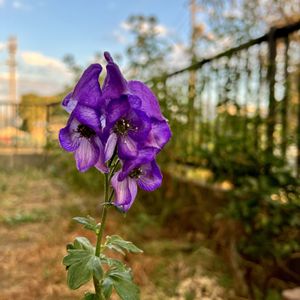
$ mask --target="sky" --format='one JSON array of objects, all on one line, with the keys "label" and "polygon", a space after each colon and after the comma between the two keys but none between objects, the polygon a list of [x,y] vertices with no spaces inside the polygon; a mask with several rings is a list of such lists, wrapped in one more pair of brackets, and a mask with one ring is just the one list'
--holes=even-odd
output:
[{"label": "sky", "polygon": [[[33,92],[43,95],[51,95],[60,91],[71,79],[71,75],[61,60],[65,54],[72,54],[80,65],[85,66],[92,62],[96,52],[110,51],[111,53],[124,55],[126,47],[130,41],[126,21],[129,16],[134,14],[155,15],[159,21],[158,29],[161,35],[167,37],[173,46],[173,57],[177,67],[183,67],[186,62],[183,58],[182,51],[188,42],[189,30],[189,23],[188,0],[63,0],[0,0],[0,100],[5,100],[7,96],[7,88],[8,68],[6,63],[7,57],[6,43],[9,36],[16,36],[18,41],[17,61],[18,65],[18,92],[19,96],[24,93]],[[120,65],[124,66],[124,60]]]}]

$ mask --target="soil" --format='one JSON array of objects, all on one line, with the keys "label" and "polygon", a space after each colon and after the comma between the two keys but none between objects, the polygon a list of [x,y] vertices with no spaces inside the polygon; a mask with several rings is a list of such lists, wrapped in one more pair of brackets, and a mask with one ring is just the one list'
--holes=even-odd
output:
[{"label": "soil", "polygon": [[[66,284],[66,271],[62,263],[62,259],[66,253],[65,245],[73,240],[77,236],[88,236],[93,243],[94,239],[91,233],[82,229],[71,220],[73,216],[84,215],[89,212],[88,207],[94,206],[96,215],[100,213],[99,199],[83,193],[75,192],[60,179],[51,177],[45,171],[34,169],[10,172],[0,171],[0,300],[30,300],[34,299],[49,300],[56,300],[81,299],[85,291],[93,290],[93,285],[82,286],[79,290],[71,291]],[[153,228],[154,233],[152,238],[147,237],[139,242],[138,247],[142,244],[144,249],[148,249],[144,254],[125,256],[125,261],[132,267],[135,280],[141,287],[141,299],[145,300],[176,299],[200,299],[204,296],[208,299],[225,299],[225,291],[213,278],[209,284],[209,277],[202,275],[203,267],[198,263],[199,257],[203,257],[203,251],[189,252],[189,245],[181,239],[155,239],[155,232],[158,228]],[[106,233],[115,233],[119,231],[126,235],[135,236],[130,231],[130,227],[126,227],[126,219],[113,213],[113,217],[109,219],[106,229]],[[202,280],[205,284],[205,295],[201,286]]]}]

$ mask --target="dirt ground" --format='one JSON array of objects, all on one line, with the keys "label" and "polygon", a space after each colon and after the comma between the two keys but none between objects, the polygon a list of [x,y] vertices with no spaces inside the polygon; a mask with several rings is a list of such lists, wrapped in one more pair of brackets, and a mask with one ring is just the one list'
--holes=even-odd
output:
[{"label": "dirt ground", "polygon": [[[84,216],[89,205],[99,203],[99,199],[73,191],[59,178],[51,178],[43,170],[32,169],[21,172],[8,172],[0,171],[0,300],[27,300],[38,299],[57,300],[80,299],[86,290],[94,288],[88,285],[76,291],[70,291],[66,284],[66,274],[65,269],[61,262],[65,252],[65,245],[73,240],[76,236],[83,235],[88,236],[93,242],[93,237],[71,221],[72,216]],[[203,274],[203,267],[198,264],[199,257],[211,257],[210,252],[197,249],[190,255],[186,254],[189,245],[181,239],[175,240],[148,238],[143,242],[142,248],[147,249],[144,254],[126,257],[125,259],[133,269],[135,280],[141,287],[141,299],[149,300],[172,299],[184,300],[203,299],[210,299],[223,300],[228,293],[220,285],[220,280]],[[126,228],[126,221],[122,216],[117,218],[113,215],[106,227],[106,233],[119,233],[120,229],[124,233],[129,232],[131,228]],[[226,287],[228,279],[225,275],[221,279]]]}]

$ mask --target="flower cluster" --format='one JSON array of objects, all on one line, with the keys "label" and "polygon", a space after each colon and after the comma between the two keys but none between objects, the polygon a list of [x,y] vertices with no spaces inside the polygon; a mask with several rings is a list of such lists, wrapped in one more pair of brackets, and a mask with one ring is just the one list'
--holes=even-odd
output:
[{"label": "flower cluster", "polygon": [[78,170],[82,172],[94,166],[103,173],[108,173],[110,165],[107,163],[117,159],[121,162],[121,168],[115,172],[111,180],[115,193],[114,205],[126,212],[130,208],[137,194],[137,186],[147,191],[153,191],[161,185],[162,174],[155,160],[156,156],[170,139],[171,133],[168,123],[162,114],[157,99],[150,89],[143,83],[139,81],[126,81],[119,68],[107,51],[103,54],[107,62],[106,69],[107,73],[101,89],[99,82],[99,78],[102,68],[100,64],[92,64],[85,71],[79,80],[73,91],[64,98],[62,105],[70,115],[66,127],[60,130],[59,139],[62,148],[74,154]]}]

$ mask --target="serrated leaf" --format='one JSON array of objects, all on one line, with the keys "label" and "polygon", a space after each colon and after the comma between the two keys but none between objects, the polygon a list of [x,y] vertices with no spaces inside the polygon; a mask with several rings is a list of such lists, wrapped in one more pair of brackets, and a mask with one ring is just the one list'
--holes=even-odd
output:
[{"label": "serrated leaf", "polygon": [[92,254],[86,251],[88,250],[82,249],[71,249],[69,250],[68,251],[68,255],[65,256],[63,260],[63,264],[66,266],[70,266],[71,265],[79,262],[83,259]]},{"label": "serrated leaf", "polygon": [[108,278],[110,278],[117,293],[122,300],[139,300],[140,298],[140,294],[138,286],[132,281],[132,277],[130,271],[121,272],[115,269],[108,272]]},{"label": "serrated leaf", "polygon": [[123,239],[119,236],[118,235],[115,235],[111,236],[107,236],[106,239],[105,247],[106,247],[109,249],[114,250],[125,255],[124,251],[123,250],[134,253],[142,253],[143,251],[136,246],[131,242]]},{"label": "serrated leaf", "polygon": [[94,248],[88,239],[84,237],[76,237],[74,243],[74,244],[75,249],[84,249],[88,250],[92,252],[94,251]]},{"label": "serrated leaf", "polygon": [[106,255],[101,254],[100,258],[102,263],[107,264],[110,268],[114,268],[118,270],[123,272],[124,271],[128,270],[128,267],[122,262],[116,259],[111,258],[104,256]]},{"label": "serrated leaf", "polygon": [[91,279],[92,275],[92,271],[89,265],[90,256],[86,257],[80,261],[69,266],[68,270],[67,283],[70,288],[74,290],[77,289],[81,286],[86,283]]},{"label": "serrated leaf", "polygon": [[75,239],[73,247],[67,250],[69,254],[65,256],[63,260],[63,264],[67,267],[68,273],[67,280],[68,286],[72,289],[76,289],[78,288],[90,280],[92,276],[95,276],[97,280],[101,280],[103,276],[103,271],[101,266],[101,262],[100,258],[94,255],[94,248],[89,241],[89,240],[83,237],[79,237]]},{"label": "serrated leaf", "polygon": [[97,225],[96,220],[89,216],[87,217],[75,217],[72,219],[80,224],[84,225],[84,228],[92,231],[97,232],[98,228],[98,223]]}]

